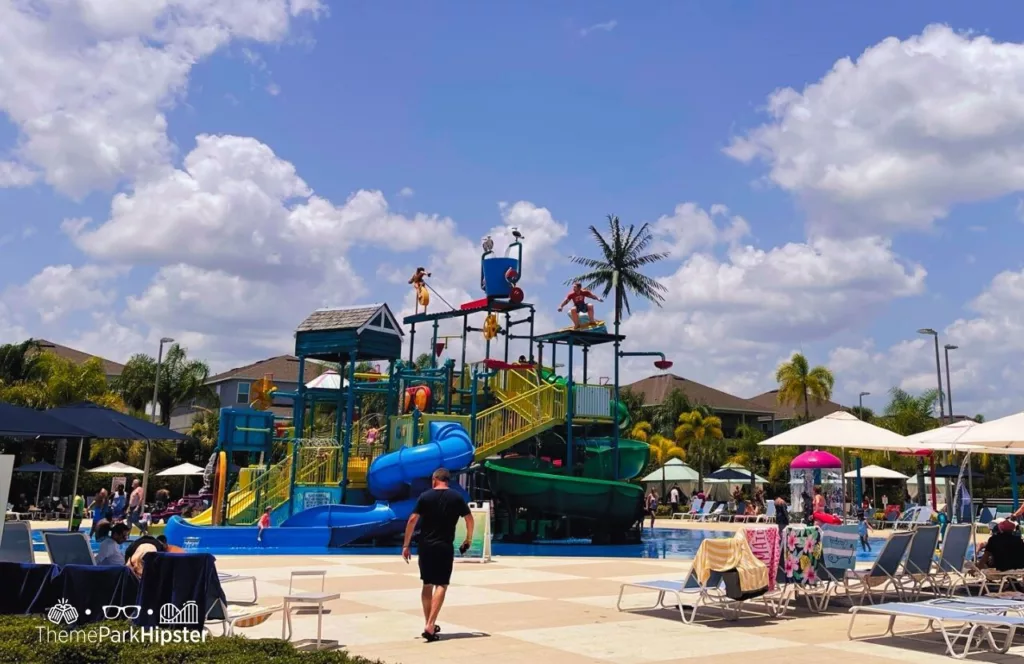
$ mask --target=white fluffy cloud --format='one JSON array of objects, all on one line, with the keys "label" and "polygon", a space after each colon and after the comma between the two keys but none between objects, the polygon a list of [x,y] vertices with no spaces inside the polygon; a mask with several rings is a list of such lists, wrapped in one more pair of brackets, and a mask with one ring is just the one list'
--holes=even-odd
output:
[{"label": "white fluffy cloud", "polygon": [[799,196],[808,207],[812,230],[843,235],[885,233],[910,228],[923,228],[946,215],[954,204],[998,197],[1024,188],[1024,44],[997,42],[986,36],[958,33],[946,26],[932,25],[920,35],[903,40],[888,38],[864,51],[856,60],[842,58],[818,81],[799,91],[789,87],[777,90],[767,99],[769,122],[734,140],[725,152],[742,161],[763,160],[769,167],[768,177],[776,185]]},{"label": "white fluffy cloud", "polygon": [[178,0],[127,3],[110,0],[41,0],[0,3],[0,110],[21,130],[17,153],[22,163],[5,168],[21,175],[17,178],[0,176],[0,186],[23,185],[30,166],[41,168],[48,183],[64,193],[79,197],[94,189],[111,188],[123,179],[143,175],[168,163],[174,150],[167,136],[166,110],[185,93],[190,70],[197,62],[231,41],[279,42],[288,34],[291,18],[302,14],[319,15],[322,5],[313,1],[255,0],[251,2]]},{"label": "white fluffy cloud", "polygon": [[123,271],[114,268],[94,265],[77,267],[66,264],[46,267],[22,286],[11,289],[4,293],[4,299],[19,311],[35,310],[43,324],[54,323],[70,312],[105,307],[113,303],[116,297],[116,290],[110,287],[110,282]]},{"label": "white fluffy cloud", "polygon": [[668,251],[672,257],[686,257],[695,251],[707,249],[721,243],[735,243],[750,234],[750,227],[746,220],[738,215],[731,215],[727,206],[720,204],[713,204],[707,211],[691,201],[677,205],[671,215],[662,215],[652,226],[652,232],[660,238],[655,247],[656,251]]},{"label": "white fluffy cloud", "polygon": [[[892,300],[922,293],[926,274],[922,266],[902,261],[893,253],[888,242],[877,238],[846,240],[817,239],[808,243],[790,243],[767,251],[748,246],[730,248],[725,261],[701,252],[686,259],[673,274],[661,281],[670,290],[664,308],[644,310],[631,317],[624,331],[631,336],[626,343],[628,348],[665,351],[677,364],[678,373],[747,396],[770,388],[773,369],[794,345],[825,340],[841,330],[859,327]],[[633,361],[626,364],[626,375],[632,379],[651,372],[648,361]]]},{"label": "white fluffy cloud", "polygon": [[[957,319],[940,331],[940,345],[952,344],[960,347],[949,352],[953,401],[956,414],[972,415],[979,411],[990,418],[1020,411],[1022,407],[1021,397],[1024,393],[1024,375],[1019,370],[1019,359],[1024,351],[1024,271],[1004,271],[995,277],[981,294],[967,304],[972,316]],[[858,347],[840,347],[833,350],[828,362],[839,378],[839,386],[845,394],[855,394],[861,390],[872,392],[874,401],[883,403],[887,391],[894,385],[915,393],[937,388],[933,339],[922,336],[902,341],[880,350],[871,340]],[[942,380],[945,381],[945,363],[943,350]]]}]

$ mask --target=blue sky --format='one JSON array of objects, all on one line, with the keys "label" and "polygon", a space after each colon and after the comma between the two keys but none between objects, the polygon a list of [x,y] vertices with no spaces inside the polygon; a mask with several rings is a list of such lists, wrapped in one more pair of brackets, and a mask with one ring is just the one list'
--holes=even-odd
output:
[{"label": "blue sky", "polygon": [[[291,330],[313,306],[387,300],[398,313],[412,308],[404,277],[417,263],[434,266],[434,284],[447,299],[474,297],[475,247],[481,235],[516,224],[528,231],[526,291],[554,327],[571,254],[594,253],[585,228],[613,212],[629,223],[651,222],[671,257],[652,271],[671,289],[665,310],[639,311],[626,332],[635,348],[665,348],[685,376],[749,397],[771,387],[774,367],[795,349],[836,370],[838,399],[850,404],[865,389],[879,408],[892,385],[920,392],[934,384],[933,354],[913,330],[928,325],[956,344],[953,393],[963,410],[996,415],[1017,411],[1024,382],[1005,369],[1019,359],[1022,301],[1020,192],[1024,183],[1013,167],[1024,153],[1024,48],[1019,9],[951,3],[784,5],[776,3],[675,3],[635,8],[600,2],[344,4],[270,0],[264,9],[225,14],[219,3],[162,14],[144,9],[106,13],[101,2],[74,0],[62,24],[20,2],[0,10],[0,60],[16,63],[0,79],[0,341],[38,335],[118,359],[155,348],[155,339],[170,333],[220,369],[289,350]],[[627,376],[640,378],[650,367],[631,363]]]}]

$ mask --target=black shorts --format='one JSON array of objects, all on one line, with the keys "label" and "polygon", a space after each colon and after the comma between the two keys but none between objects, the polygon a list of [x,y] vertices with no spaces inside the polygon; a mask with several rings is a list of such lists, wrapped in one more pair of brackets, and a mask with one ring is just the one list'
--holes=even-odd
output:
[{"label": "black shorts", "polygon": [[432,585],[445,586],[449,585],[453,569],[454,555],[454,546],[425,546],[421,545],[418,550],[418,560],[421,582],[426,585]]},{"label": "black shorts", "polygon": [[578,312],[585,313],[588,311],[588,303],[584,300],[575,303],[575,307]]}]

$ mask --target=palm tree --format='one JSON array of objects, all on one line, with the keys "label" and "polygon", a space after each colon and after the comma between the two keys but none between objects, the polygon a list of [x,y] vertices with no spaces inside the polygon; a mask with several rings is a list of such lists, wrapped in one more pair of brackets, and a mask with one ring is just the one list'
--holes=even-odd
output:
[{"label": "palm tree", "polygon": [[[178,407],[184,405],[214,406],[219,405],[219,399],[211,386],[205,384],[211,372],[205,361],[188,359],[186,350],[178,344],[173,344],[167,352],[160,367],[159,390],[157,400],[160,410],[160,421],[165,426],[169,425],[172,413]],[[136,354],[128,361],[121,375],[115,382],[115,389],[132,413],[144,414],[147,405],[151,403],[156,375],[156,361],[148,355]]]},{"label": "palm tree", "polygon": [[200,450],[201,458],[208,459],[219,441],[219,413],[218,409],[201,408],[195,415],[187,435],[198,443]]},{"label": "palm tree", "polygon": [[635,392],[628,388],[620,390],[619,397],[619,401],[625,405],[631,422],[638,423],[647,420],[647,415],[644,410],[644,397],[643,393]]},{"label": "palm tree", "polygon": [[703,491],[703,479],[706,469],[711,465],[719,463],[724,456],[725,448],[719,441],[723,440],[722,421],[715,415],[706,415],[699,410],[693,411],[679,415],[679,425],[674,432],[674,439],[685,449],[687,457],[692,465],[696,465],[698,472],[698,486]]},{"label": "palm tree", "polygon": [[753,496],[756,490],[755,473],[755,464],[765,458],[765,448],[758,445],[767,437],[761,430],[742,423],[736,430],[736,438],[732,441],[735,445],[735,453],[728,459],[728,463],[734,463],[747,468],[750,472],[750,495]]},{"label": "palm tree", "polygon": [[432,355],[428,353],[422,353],[416,357],[414,364],[415,370],[423,370],[431,368],[433,359]]},{"label": "palm tree", "polygon": [[20,343],[0,345],[0,383],[9,386],[17,384],[41,380],[43,376],[39,341],[32,339]]},{"label": "palm tree", "polygon": [[630,431],[629,438],[642,442],[649,442],[652,437],[652,426],[649,422],[641,421],[633,425]]},{"label": "palm tree", "polygon": [[663,499],[666,494],[666,488],[665,467],[669,460],[676,459],[682,461],[686,461],[686,452],[675,440],[662,436],[658,434],[654,434],[651,438],[649,444],[651,460],[658,464],[661,468],[661,476],[662,474],[661,486],[662,490],[661,495]]},{"label": "palm tree", "polygon": [[652,423],[657,430],[663,435],[672,436],[682,414],[694,411],[694,405],[689,399],[683,390],[675,387],[665,398],[662,403],[657,406],[653,414]]},{"label": "palm tree", "polygon": [[794,353],[789,362],[784,363],[777,368],[776,379],[779,385],[778,400],[780,404],[796,407],[802,403],[804,407],[804,416],[806,421],[810,420],[809,404],[811,399],[819,404],[830,399],[834,385],[835,379],[831,371],[822,365],[811,368],[805,356],[800,353]]},{"label": "palm tree", "polygon": [[883,412],[883,417],[878,419],[877,424],[905,436],[923,432],[938,427],[940,423],[934,414],[935,407],[940,397],[938,390],[927,390],[919,396],[915,396],[898,387],[890,389],[890,400]]},{"label": "palm tree", "polygon": [[572,262],[585,267],[588,271],[566,282],[570,284],[580,281],[586,289],[602,291],[602,297],[606,297],[614,288],[615,294],[614,309],[616,332],[621,321],[621,312],[631,313],[629,293],[659,305],[663,302],[667,288],[656,280],[641,273],[640,268],[651,265],[667,257],[667,253],[645,253],[654,240],[648,224],[644,224],[637,230],[633,224],[624,230],[618,216],[611,215],[607,217],[609,227],[607,240],[595,226],[591,225],[589,229],[602,254],[600,260],[576,256],[571,257]]},{"label": "palm tree", "polygon": [[852,415],[863,421],[871,423],[876,418],[874,411],[868,407],[852,406],[849,410]]}]

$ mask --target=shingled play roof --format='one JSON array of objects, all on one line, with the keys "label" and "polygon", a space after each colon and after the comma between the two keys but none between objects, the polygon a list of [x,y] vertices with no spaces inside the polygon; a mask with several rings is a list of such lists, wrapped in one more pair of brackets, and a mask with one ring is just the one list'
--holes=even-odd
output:
[{"label": "shingled play roof", "polygon": [[[372,304],[349,307],[319,309],[314,312],[297,327],[297,332],[332,331],[359,329],[374,321],[372,327],[382,325],[391,329],[401,337],[402,332],[386,304]],[[378,312],[382,312],[381,320],[375,322]],[[389,319],[386,324],[383,319]]]}]

